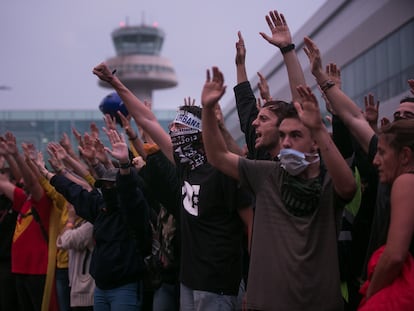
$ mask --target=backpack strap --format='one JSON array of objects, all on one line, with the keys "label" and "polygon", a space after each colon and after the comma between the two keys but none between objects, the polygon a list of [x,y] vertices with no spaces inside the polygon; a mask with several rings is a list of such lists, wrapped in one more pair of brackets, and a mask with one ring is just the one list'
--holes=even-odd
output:
[{"label": "backpack strap", "polygon": [[34,220],[39,224],[42,234],[47,244],[48,244],[49,241],[47,232],[41,221],[41,219],[35,207],[33,206],[32,205],[31,209]]}]

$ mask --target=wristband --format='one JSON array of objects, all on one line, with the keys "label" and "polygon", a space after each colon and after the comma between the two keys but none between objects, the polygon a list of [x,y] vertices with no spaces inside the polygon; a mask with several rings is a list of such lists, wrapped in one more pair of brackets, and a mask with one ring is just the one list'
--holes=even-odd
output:
[{"label": "wristband", "polygon": [[126,163],[119,163],[119,167],[122,169],[127,169],[131,166],[131,162],[129,161]]},{"label": "wristband", "polygon": [[325,81],[320,85],[321,90],[322,90],[323,93],[324,91],[324,93],[333,86],[336,84],[331,80],[329,79]]},{"label": "wristband", "polygon": [[286,53],[290,52],[290,51],[295,49],[295,44],[291,43],[293,44],[290,44],[282,48],[280,48],[280,50],[282,54],[286,54]]}]

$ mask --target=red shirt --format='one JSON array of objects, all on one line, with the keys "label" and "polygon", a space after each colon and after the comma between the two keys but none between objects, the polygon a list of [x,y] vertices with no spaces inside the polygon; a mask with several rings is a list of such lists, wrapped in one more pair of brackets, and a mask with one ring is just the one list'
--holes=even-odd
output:
[{"label": "red shirt", "polygon": [[11,256],[12,260],[12,272],[23,274],[34,274],[38,275],[47,273],[48,256],[48,245],[42,232],[41,226],[33,217],[31,208],[34,206],[41,220],[41,223],[48,234],[49,228],[50,212],[53,205],[51,201],[44,192],[41,199],[36,202],[32,197],[27,195],[21,188],[16,187],[14,191],[13,209],[19,212],[13,239]]}]

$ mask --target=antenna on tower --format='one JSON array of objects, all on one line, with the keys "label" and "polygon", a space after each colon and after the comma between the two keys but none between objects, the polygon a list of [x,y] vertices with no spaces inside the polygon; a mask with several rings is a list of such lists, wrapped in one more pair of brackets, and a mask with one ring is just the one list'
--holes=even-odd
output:
[{"label": "antenna on tower", "polygon": [[129,18],[127,15],[125,18],[125,25],[128,26],[129,26]]}]

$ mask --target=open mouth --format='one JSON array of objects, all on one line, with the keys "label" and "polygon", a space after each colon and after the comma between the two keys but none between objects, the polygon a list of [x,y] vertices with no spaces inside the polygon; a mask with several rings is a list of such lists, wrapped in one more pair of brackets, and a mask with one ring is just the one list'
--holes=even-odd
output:
[{"label": "open mouth", "polygon": [[257,132],[256,133],[256,137],[255,142],[257,143],[260,139],[262,136],[262,134]]}]

